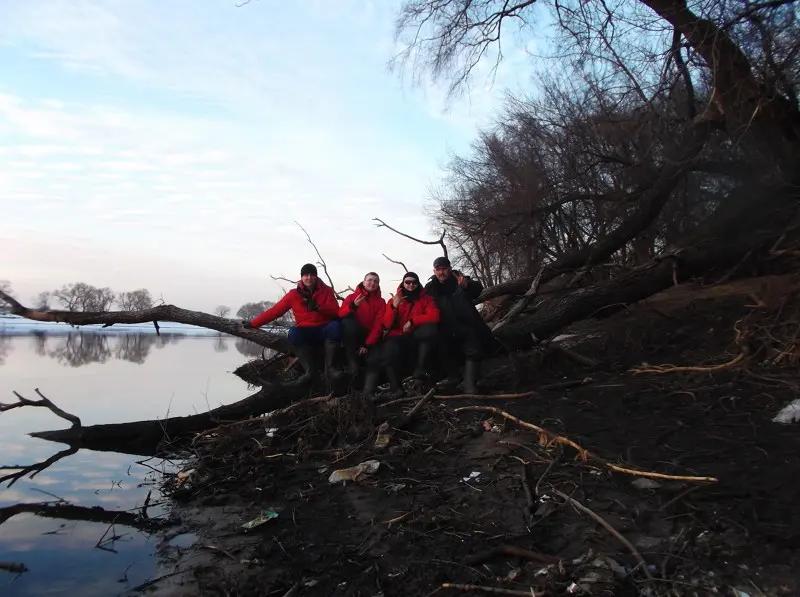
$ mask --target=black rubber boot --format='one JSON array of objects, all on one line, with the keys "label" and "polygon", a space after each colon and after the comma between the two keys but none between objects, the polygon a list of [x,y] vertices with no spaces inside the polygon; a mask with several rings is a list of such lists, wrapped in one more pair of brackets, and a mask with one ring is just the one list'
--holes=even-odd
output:
[{"label": "black rubber boot", "polygon": [[396,398],[404,396],[404,392],[400,383],[398,375],[396,369],[393,367],[386,367],[386,374],[389,382],[391,393],[391,397]]},{"label": "black rubber boot", "polygon": [[466,394],[478,394],[477,384],[480,362],[469,360],[465,362],[465,368],[463,385],[463,389]]},{"label": "black rubber boot", "polygon": [[308,345],[300,345],[293,348],[295,353],[295,354],[304,372],[298,379],[287,383],[284,385],[291,386],[299,386],[307,384],[311,382],[315,372],[314,367],[313,348]]},{"label": "black rubber boot", "polygon": [[347,364],[345,372],[348,376],[355,377],[357,376],[359,371],[360,365],[358,356],[356,350],[353,350],[351,347],[345,346],[345,353],[347,361]]},{"label": "black rubber boot", "polygon": [[411,376],[418,380],[424,380],[427,376],[427,372],[426,363],[428,362],[432,347],[429,342],[421,342],[418,347],[416,365]]},{"label": "black rubber boot", "polygon": [[342,372],[334,368],[333,364],[337,353],[338,345],[331,341],[326,341],[324,347],[325,369],[326,376],[330,380],[339,380],[342,376]]},{"label": "black rubber boot", "polygon": [[379,371],[376,369],[371,367],[367,369],[364,381],[363,394],[368,400],[375,400],[375,391],[377,387],[379,379]]}]

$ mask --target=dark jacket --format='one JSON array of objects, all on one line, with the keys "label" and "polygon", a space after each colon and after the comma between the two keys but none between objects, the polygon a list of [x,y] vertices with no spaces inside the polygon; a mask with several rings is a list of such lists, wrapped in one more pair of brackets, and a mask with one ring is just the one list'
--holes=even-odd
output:
[{"label": "dark jacket", "polygon": [[432,276],[425,286],[425,292],[434,299],[440,312],[440,326],[445,334],[453,336],[462,336],[468,333],[467,328],[472,328],[475,333],[487,340],[491,338],[491,331],[476,308],[474,302],[483,290],[482,283],[467,277],[467,285],[465,289],[460,286],[453,275],[442,284],[436,276]]}]

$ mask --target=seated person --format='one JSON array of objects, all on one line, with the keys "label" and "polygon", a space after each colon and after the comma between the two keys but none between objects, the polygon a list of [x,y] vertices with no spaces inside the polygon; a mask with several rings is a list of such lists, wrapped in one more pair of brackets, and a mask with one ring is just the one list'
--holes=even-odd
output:
[{"label": "seated person", "polygon": [[296,323],[288,332],[288,339],[305,373],[294,384],[298,385],[308,383],[312,378],[314,371],[314,345],[324,344],[325,370],[328,377],[334,379],[342,374],[333,369],[333,362],[341,335],[341,328],[338,318],[339,306],[331,288],[318,279],[316,267],[311,263],[301,266],[301,279],[295,288],[286,293],[280,301],[249,322],[243,322],[244,326],[258,328],[280,317],[291,309]]},{"label": "seated person", "polygon": [[[426,375],[426,364],[437,335],[436,325],[439,320],[439,312],[434,302],[421,287],[418,275],[413,272],[407,272],[391,301],[387,302],[383,324],[387,334],[380,352],[379,362],[385,369],[394,396],[403,395],[397,370],[401,355],[409,351],[417,351],[416,365],[412,376],[420,380]],[[378,370],[372,365],[368,370],[363,392],[368,396],[374,392],[378,377]]]},{"label": "seated person", "polygon": [[365,357],[381,338],[386,303],[381,294],[379,274],[370,271],[358,285],[353,293],[346,297],[339,310],[339,315],[341,319],[343,340],[347,362],[347,374],[354,376],[359,372],[359,357]]},{"label": "seated person", "polygon": [[474,300],[481,294],[483,287],[481,283],[453,270],[448,257],[439,257],[433,262],[434,274],[426,285],[425,290],[435,301],[440,313],[439,331],[440,339],[440,356],[447,373],[445,384],[457,384],[461,357],[464,359],[464,377],[463,388],[465,393],[477,393],[477,384],[480,362],[485,358],[492,341],[492,333],[474,305]]}]

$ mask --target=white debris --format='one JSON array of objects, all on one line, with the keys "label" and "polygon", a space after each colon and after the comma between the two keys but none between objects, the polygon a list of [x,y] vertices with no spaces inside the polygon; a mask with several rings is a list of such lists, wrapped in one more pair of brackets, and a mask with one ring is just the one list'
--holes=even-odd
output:
[{"label": "white debris", "polygon": [[783,408],[772,420],[777,423],[788,424],[800,421],[800,398],[795,400]]},{"label": "white debris", "polygon": [[333,472],[328,479],[330,483],[336,483],[350,481],[355,481],[365,475],[375,474],[380,466],[380,462],[376,460],[367,460],[356,466],[345,469],[340,469]]},{"label": "white debris", "polygon": [[638,489],[656,489],[661,487],[660,483],[644,477],[640,477],[632,482],[633,486]]}]

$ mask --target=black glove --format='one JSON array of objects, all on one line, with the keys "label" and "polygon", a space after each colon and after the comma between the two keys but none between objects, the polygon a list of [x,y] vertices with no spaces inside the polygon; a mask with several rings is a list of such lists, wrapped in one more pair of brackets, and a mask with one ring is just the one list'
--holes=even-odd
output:
[{"label": "black glove", "polygon": [[242,320],[241,323],[242,327],[247,328],[253,328],[253,327],[252,323],[248,320]]}]

